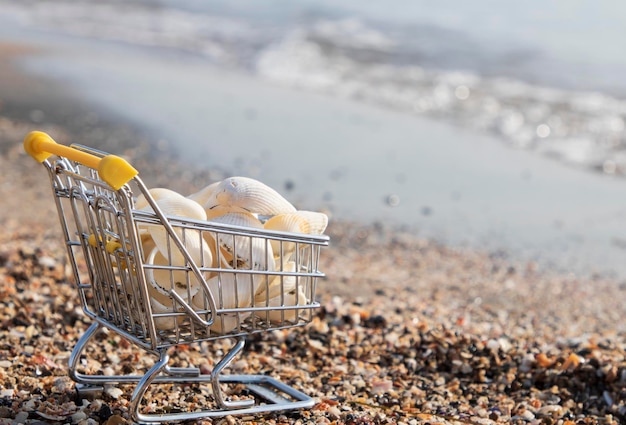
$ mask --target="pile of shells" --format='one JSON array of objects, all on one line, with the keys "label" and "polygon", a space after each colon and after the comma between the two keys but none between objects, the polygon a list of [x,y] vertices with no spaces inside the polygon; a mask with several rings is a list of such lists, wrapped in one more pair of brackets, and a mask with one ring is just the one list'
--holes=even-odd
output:
[{"label": "pile of shells", "polygon": [[[225,271],[203,273],[209,287],[221,309],[248,308],[258,305],[268,307],[305,305],[309,303],[304,286],[298,284],[294,274],[297,268],[295,257],[296,243],[243,235],[228,235],[199,230],[176,228],[176,232],[192,259],[199,267]],[[321,235],[327,227],[328,218],[324,213],[298,210],[275,190],[255,179],[244,177],[228,177],[186,197],[174,191],[163,188],[152,188],[149,193],[158,207],[167,216],[191,219],[222,225],[238,226],[248,229],[286,232],[300,234]],[[197,277],[186,278],[186,272],[147,267],[146,271],[153,311],[157,313],[171,312],[175,308],[169,292],[171,288],[185,301],[198,310],[206,309],[206,295]],[[186,266],[186,260],[182,252],[175,247],[163,226],[144,223],[140,229],[145,262],[151,266]],[[261,319],[268,318],[272,322],[294,322],[297,318],[297,309],[263,312]],[[240,315],[216,321],[211,330],[218,333],[225,333],[235,328],[241,319],[246,319]],[[176,319],[166,317],[155,320],[159,329],[174,328]],[[138,209],[152,211],[149,201],[142,196],[135,201]],[[254,270],[266,273],[251,274],[252,283],[236,270]],[[272,274],[277,271],[293,275]],[[172,288],[172,280],[177,286]]]}]

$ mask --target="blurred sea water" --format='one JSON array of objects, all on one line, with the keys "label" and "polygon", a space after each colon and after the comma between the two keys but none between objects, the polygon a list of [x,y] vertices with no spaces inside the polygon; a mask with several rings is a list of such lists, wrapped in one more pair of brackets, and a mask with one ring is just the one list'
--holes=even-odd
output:
[{"label": "blurred sea water", "polygon": [[422,0],[393,0],[386,2],[286,0],[252,1],[101,1],[2,1],[0,14],[38,30],[182,52],[203,58],[220,67],[241,71],[280,84],[387,107],[403,112],[430,117],[498,136],[504,143],[552,157],[560,161],[609,173],[623,173],[626,169],[626,79],[626,59],[620,41],[626,39],[626,4],[608,1],[532,1],[515,4],[487,1],[469,3],[456,0],[433,2]]},{"label": "blurred sea water", "polygon": [[[140,1],[0,1],[0,36],[55,46],[74,46],[63,54],[23,63],[26,69],[75,85],[87,96],[131,118],[159,129],[170,142],[187,153],[189,162],[209,157],[213,162],[237,172],[259,173],[269,183],[282,186],[286,176],[307,194],[311,207],[326,203],[339,217],[372,220],[390,217],[404,225],[418,225],[421,234],[449,242],[512,250],[523,258],[548,260],[569,271],[610,271],[626,275],[621,259],[626,235],[626,205],[621,200],[626,170],[626,58],[620,42],[626,38],[626,4],[606,1],[530,1],[521,3],[403,0],[380,2],[311,0],[225,1],[183,0]],[[207,139],[223,141],[219,146],[204,147],[199,128]],[[282,164],[280,169],[263,167],[269,164]]]}]

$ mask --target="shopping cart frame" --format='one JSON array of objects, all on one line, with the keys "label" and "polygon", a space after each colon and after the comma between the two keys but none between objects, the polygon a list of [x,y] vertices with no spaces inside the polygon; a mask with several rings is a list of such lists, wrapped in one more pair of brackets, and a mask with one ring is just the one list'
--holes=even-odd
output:
[{"label": "shopping cart frame", "polygon": [[[317,280],[325,276],[318,270],[320,249],[328,245],[329,239],[326,235],[307,235],[236,226],[165,215],[132,165],[120,157],[80,145],[59,145],[46,133],[35,131],[28,134],[24,141],[24,149],[47,169],[76,286],[84,313],[94,321],[74,347],[69,360],[69,375],[75,382],[79,394],[86,396],[111,384],[136,384],[130,400],[129,413],[137,423],[174,422],[235,415],[248,415],[312,407],[316,401],[300,391],[266,375],[232,375],[221,373],[243,349],[250,334],[307,325],[320,304],[315,300]],[[111,330],[157,358],[154,365],[142,375],[121,375],[107,376],[79,372],[81,360],[87,356],[86,348],[100,330]],[[210,266],[189,252],[187,243],[194,237],[206,239],[208,235],[217,241],[215,251],[219,253],[220,240],[245,241],[249,246],[260,241],[267,259],[270,243],[279,247],[279,263],[273,267],[239,267],[237,252],[232,256],[232,267],[222,267],[223,259]],[[151,384],[210,383],[215,407],[206,409],[174,413],[142,411],[142,402]],[[216,364],[209,375],[201,374],[199,368],[170,367],[170,349],[181,345],[215,340],[228,337],[235,341],[232,347]],[[169,264],[159,266],[147,264],[141,232],[148,226],[161,226],[167,235]],[[156,312],[148,275],[158,271],[168,272],[172,286],[166,295],[171,299],[171,310]],[[270,282],[278,282],[279,304],[239,297],[239,288],[254,287],[257,293],[267,286],[268,298]],[[231,277],[235,281],[234,294],[240,305],[224,307],[222,299],[222,275]],[[229,400],[221,384],[244,386],[253,397],[240,400]],[[294,269],[288,269],[281,258],[288,247],[294,250]],[[199,283],[200,305],[191,303],[190,282]],[[297,288],[295,299],[289,303],[286,286],[287,280]],[[151,208],[140,210],[135,207],[136,196],[143,196]],[[176,291],[174,273],[183,274],[182,285],[188,291]],[[218,278],[219,287],[209,286],[209,274]],[[184,257],[184,263],[172,265],[171,256]],[[87,270],[80,269],[84,261]]]}]

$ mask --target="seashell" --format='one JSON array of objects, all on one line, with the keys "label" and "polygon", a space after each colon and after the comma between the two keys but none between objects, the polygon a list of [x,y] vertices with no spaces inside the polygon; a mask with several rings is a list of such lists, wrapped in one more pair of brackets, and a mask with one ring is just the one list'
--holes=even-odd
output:
[{"label": "seashell", "polygon": [[[218,310],[227,309],[240,308],[244,309],[250,307],[261,280],[259,279],[259,275],[253,275],[237,273],[221,273],[207,281],[210,290],[215,299]],[[244,311],[235,313],[219,313],[215,319],[214,323],[211,327],[211,331],[223,334],[229,332],[239,326],[241,322],[251,315],[251,311]],[[194,308],[198,310],[203,310],[208,308],[203,291],[199,291],[192,299],[191,303]]]},{"label": "seashell", "polygon": [[[206,212],[198,203],[170,190],[161,188],[150,189],[150,193],[154,198],[157,204],[164,214],[170,216],[189,218],[199,220],[206,220]],[[175,226],[175,232],[182,241],[187,251],[195,263],[200,266],[212,265],[212,252],[206,244],[199,231],[177,228]],[[172,265],[186,265],[186,260],[181,251],[169,237],[165,228],[160,225],[148,225],[140,227],[147,231],[163,256],[170,259]],[[145,198],[137,198],[136,205],[146,211],[152,211]]]},{"label": "seashell", "polygon": [[[275,267],[272,247],[265,238],[259,238],[248,236],[233,235],[226,233],[215,233],[213,236],[220,249],[220,256],[234,269],[239,269],[273,271]],[[259,220],[250,213],[235,212],[231,212],[224,215],[209,220],[215,223],[233,225],[257,229],[262,229],[263,227]]]},{"label": "seashell", "polygon": [[210,221],[222,224],[261,229],[263,228],[263,226],[256,216],[250,213],[246,212],[236,212],[228,211],[223,214],[212,218]]},{"label": "seashell", "polygon": [[[173,317],[155,317],[154,319],[155,327],[160,330],[170,330],[175,328],[180,322],[184,318],[172,316]],[[153,315],[154,314],[169,313],[174,312],[172,300],[171,299],[169,304],[164,304],[160,302],[157,298],[151,297],[150,302]],[[177,312],[183,312],[182,306],[177,309]]]},{"label": "seashell", "polygon": [[221,206],[216,206],[212,208],[205,210],[207,216],[207,220],[212,220],[215,218],[231,213],[239,212],[247,214],[251,214],[244,210],[231,207]]},{"label": "seashell", "polygon": [[[200,289],[201,284],[195,274],[189,271],[182,270],[160,269],[155,269],[147,266],[145,269],[146,280],[148,281],[148,290],[150,297],[156,300],[161,304],[167,306],[171,306],[173,302],[169,294],[171,288],[186,301],[190,300]],[[156,246],[150,253],[145,264],[152,265],[168,266],[168,260],[163,256]]]},{"label": "seashell", "polygon": [[[255,293],[255,305],[259,305],[269,299],[280,296],[281,292],[288,292],[296,288],[297,284],[297,276],[290,274],[286,275],[276,275],[267,285],[260,285]],[[287,261],[284,266],[283,271],[287,273],[295,273],[296,269],[296,265],[294,261]]]},{"label": "seashell", "polygon": [[278,214],[296,211],[295,207],[290,203],[276,191],[268,186],[254,179],[245,177],[230,177],[223,180],[207,191],[206,201],[203,205],[206,210],[210,210],[220,206],[229,208],[232,211],[237,211],[253,213],[272,216]]},{"label": "seashell", "polygon": [[[218,275],[208,280],[207,283],[215,299],[219,309],[237,308],[250,306],[259,284],[253,279],[253,275],[249,274],[223,272]],[[202,294],[201,290],[198,294]],[[195,298],[197,302],[197,297],[193,297]]]},{"label": "seashell", "polygon": [[304,290],[302,287],[297,289],[295,288],[288,292],[269,299],[261,305],[265,307],[292,307],[294,308],[280,309],[273,309],[265,311],[258,311],[255,315],[262,320],[268,320],[272,323],[284,323],[286,322],[293,323],[297,322],[300,314],[303,310],[298,308],[298,306],[305,307],[308,303]]},{"label": "seashell", "polygon": [[307,306],[308,301],[304,293],[304,288],[299,288],[298,290],[294,290],[287,293],[282,297],[280,296],[269,299],[268,306],[273,307],[285,306],[294,307],[293,309],[279,310],[275,309],[269,311],[269,320],[273,323],[281,323],[286,322],[293,323],[297,322],[300,315],[304,310],[296,308],[299,306]]},{"label": "seashell", "polygon": [[151,252],[155,247],[156,249],[156,245],[154,241],[148,232],[146,228],[144,233],[140,235],[140,240],[143,253],[143,260],[146,261]]},{"label": "seashell", "polygon": [[[298,277],[294,275],[277,276],[267,285],[261,285],[257,290],[255,297],[255,307],[306,306],[308,302],[305,292],[305,285],[297,282]],[[297,321],[299,314],[299,309],[295,309],[260,311],[255,315],[263,320],[268,320],[273,323],[292,322]],[[296,269],[296,264],[292,261],[285,263],[284,272],[295,273]]]},{"label": "seashell", "polygon": [[[172,198],[183,196],[172,190],[165,188],[153,188],[148,190],[152,198],[156,201],[161,199]],[[137,198],[135,202],[135,208],[139,210],[150,211],[152,210],[146,198],[142,192]]]},{"label": "seashell", "polygon": [[275,230],[295,233],[299,233],[317,235],[322,234],[328,225],[328,217],[326,214],[317,212],[300,210],[295,212],[276,215],[268,219],[264,224],[264,228],[268,230]]},{"label": "seashell", "polygon": [[241,327],[242,323],[249,317],[251,316],[251,312],[242,312],[240,313],[235,313],[221,314],[216,317],[214,323],[210,327],[211,331],[218,334],[223,335],[236,329]]},{"label": "seashell", "polygon": [[187,198],[194,201],[203,206],[204,206],[213,195],[220,182],[219,181],[209,185],[197,192],[193,194],[187,196]]},{"label": "seashell", "polygon": [[[328,219],[327,215],[322,213],[309,211],[297,211],[297,212],[281,214],[272,217],[267,220],[264,225],[264,229],[281,231],[293,233],[312,234],[322,234],[326,228],[328,223]],[[292,242],[282,242],[272,238],[270,241],[277,263],[280,256],[284,260],[288,259],[295,250],[296,244]]]}]

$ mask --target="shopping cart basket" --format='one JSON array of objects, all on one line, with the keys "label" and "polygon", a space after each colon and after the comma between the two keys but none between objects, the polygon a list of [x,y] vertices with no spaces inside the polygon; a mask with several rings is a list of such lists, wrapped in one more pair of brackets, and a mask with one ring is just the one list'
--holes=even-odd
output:
[{"label": "shopping cart basket", "polygon": [[[83,311],[94,322],[73,348],[69,361],[69,373],[80,393],[89,393],[110,384],[136,384],[130,400],[130,414],[135,421],[142,423],[171,422],[232,415],[250,415],[259,413],[312,407],[314,400],[301,392],[269,376],[223,374],[224,369],[244,347],[246,337],[251,334],[305,325],[311,321],[319,303],[315,301],[316,282],[323,275],[318,269],[321,248],[329,244],[326,236],[291,233],[229,225],[165,215],[133,167],[121,158],[80,145],[58,145],[47,133],[31,132],[24,140],[24,149],[45,166],[48,171],[73,274]],[[81,360],[89,354],[85,347],[102,328],[113,331],[143,350],[155,356],[155,363],[145,374],[106,376],[81,372]],[[204,384],[212,390],[213,403],[202,410],[171,413],[173,409],[146,409],[146,392],[151,384],[183,384],[188,383]],[[210,374],[201,374],[198,368],[168,367],[171,352],[181,345],[215,340],[219,338],[234,338],[233,348],[217,361]],[[237,241],[233,246],[243,251],[254,245],[261,248],[264,258],[289,252],[291,261],[260,261],[252,266],[238,259],[236,251],[229,260],[219,247],[225,241]],[[143,239],[146,229],[161,229],[167,243],[167,255],[158,262]],[[219,259],[211,264],[187,248],[193,240],[212,241],[211,252]],[[158,274],[165,277],[159,281],[160,291],[155,294],[154,276]],[[136,203],[139,196],[150,208],[138,209]],[[272,298],[257,296],[264,291],[273,293]],[[235,304],[227,305],[225,298],[235,299]]]}]

